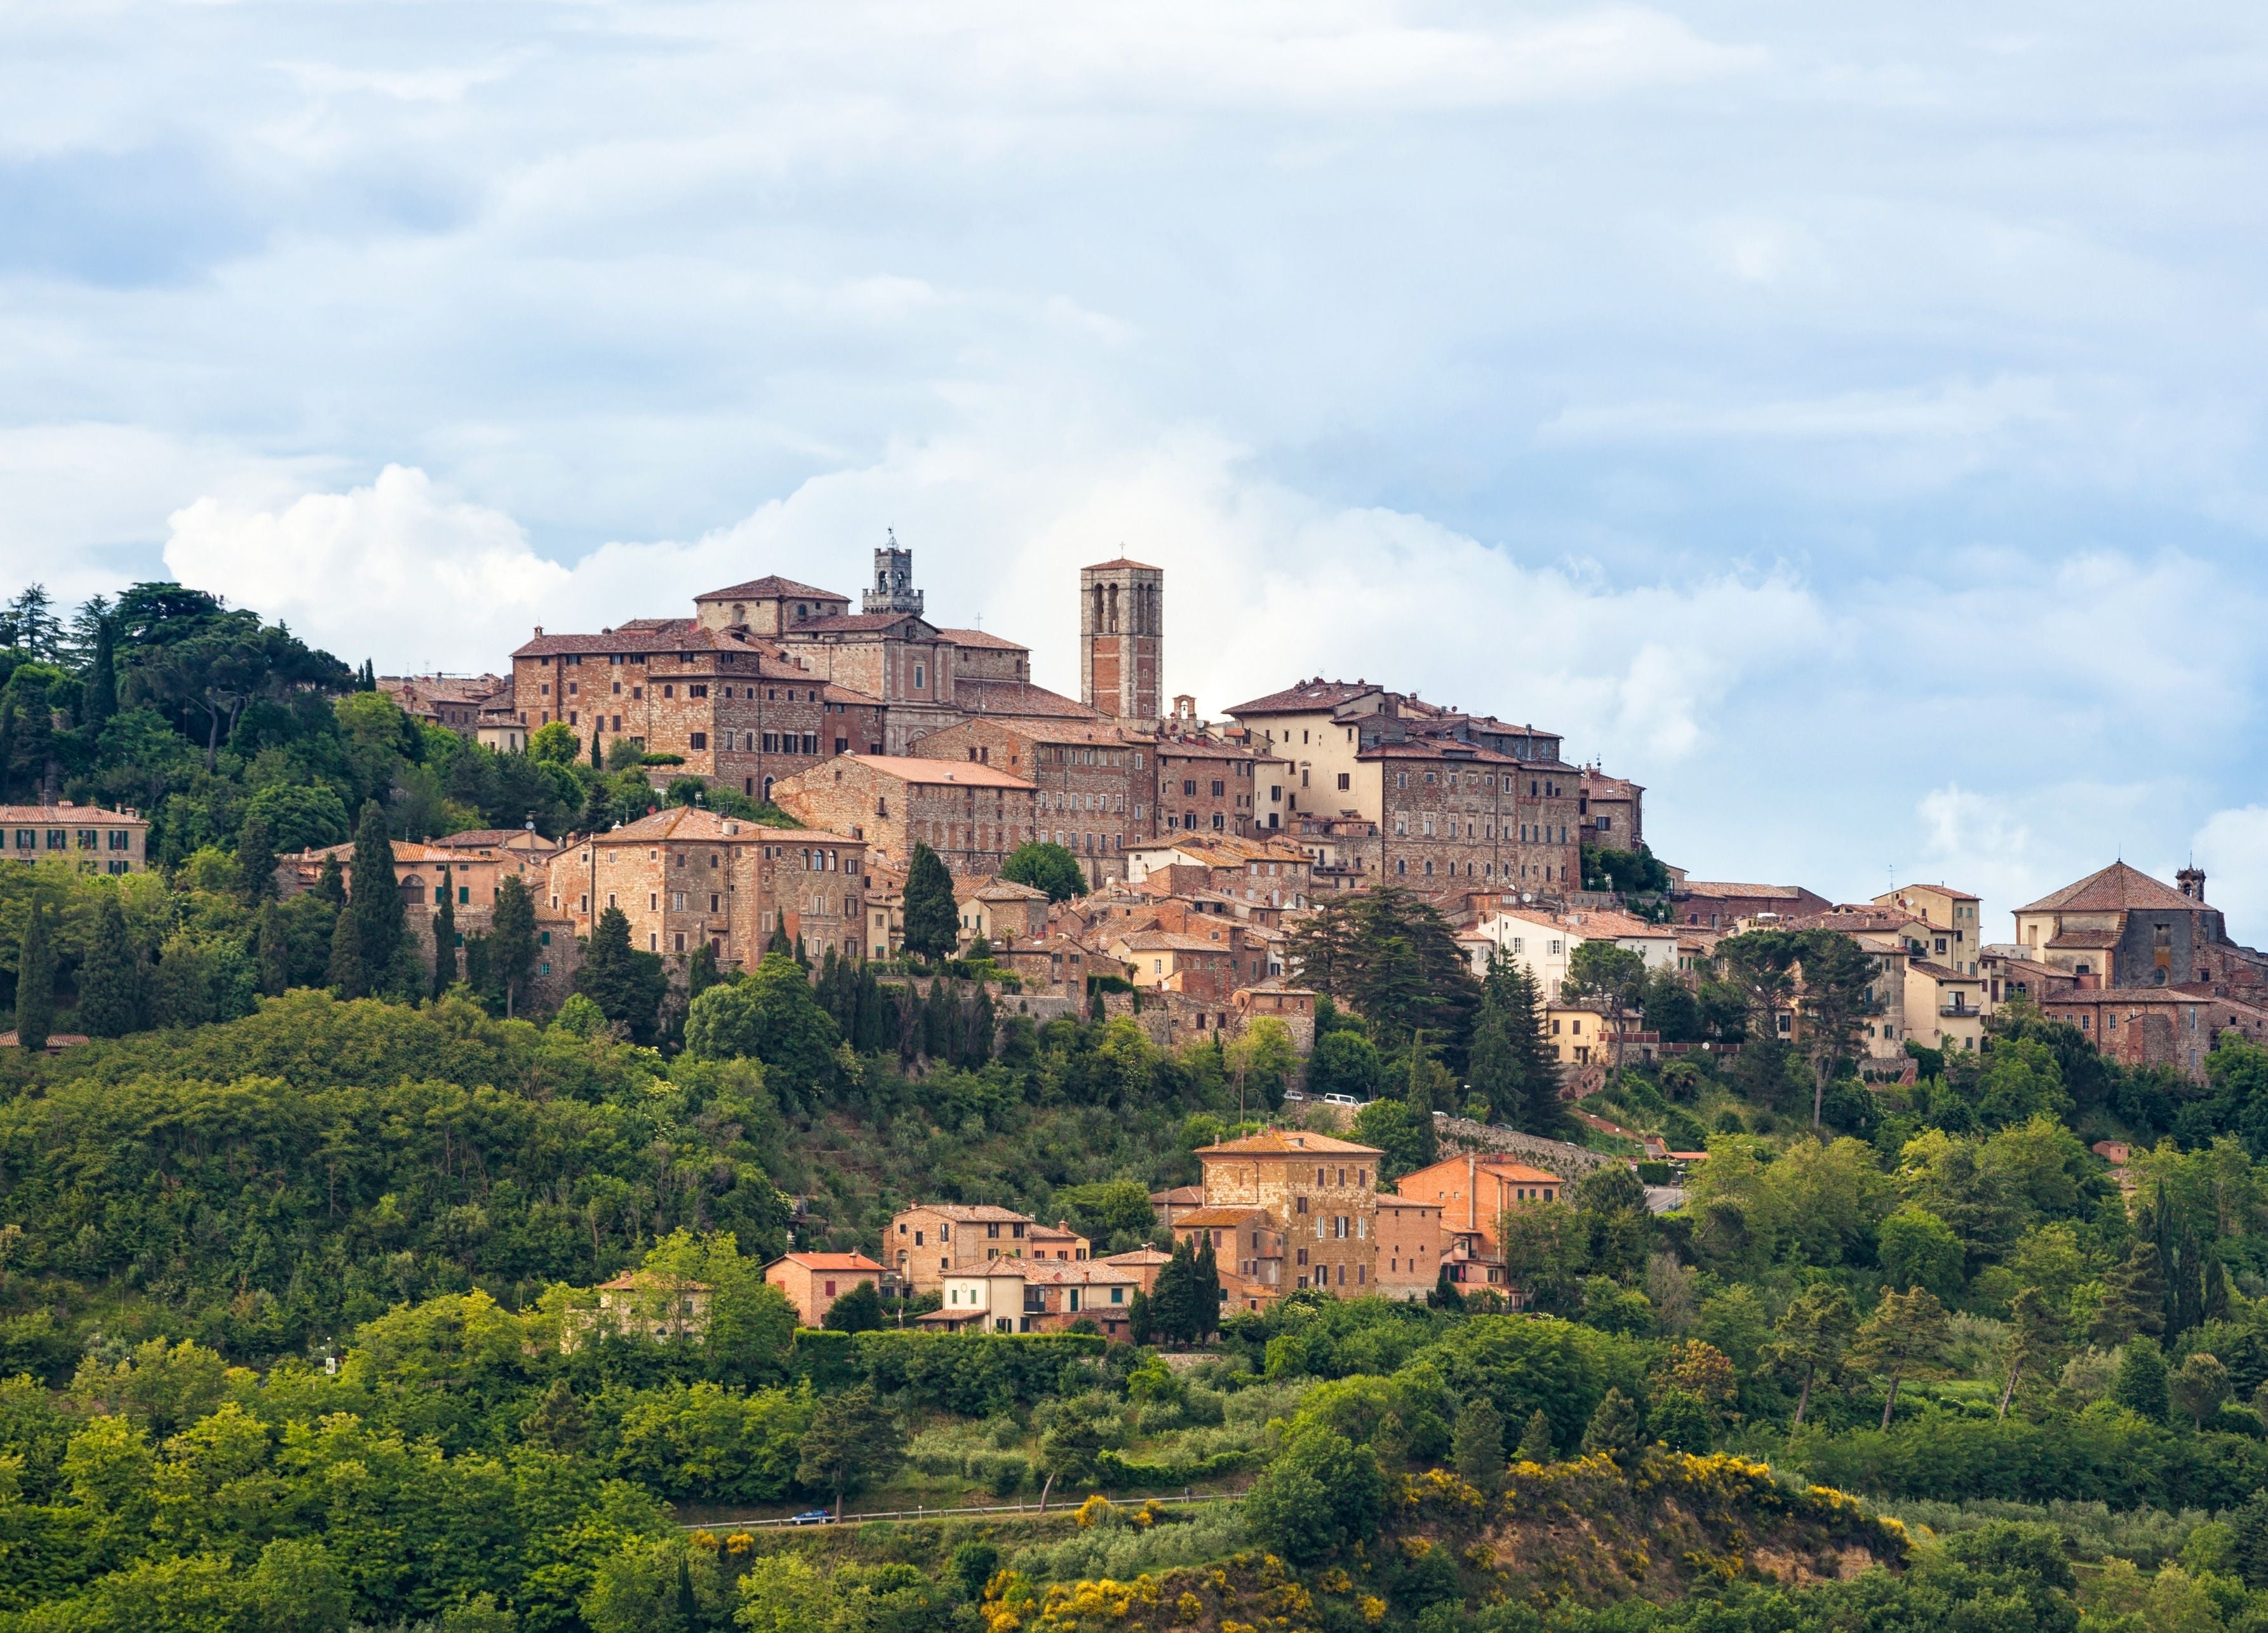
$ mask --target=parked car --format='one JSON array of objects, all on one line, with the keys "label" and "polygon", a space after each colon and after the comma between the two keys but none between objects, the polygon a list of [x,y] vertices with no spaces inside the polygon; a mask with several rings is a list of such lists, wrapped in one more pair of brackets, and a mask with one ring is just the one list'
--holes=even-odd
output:
[{"label": "parked car", "polygon": [[1323,1103],[1330,1105],[1351,1107],[1359,1107],[1364,1103],[1353,1096],[1344,1093],[1334,1092],[1324,1094],[1322,1098]]},{"label": "parked car", "polygon": [[834,1518],[829,1510],[821,1508],[801,1512],[792,1517],[790,1523],[797,1526],[831,1523]]}]

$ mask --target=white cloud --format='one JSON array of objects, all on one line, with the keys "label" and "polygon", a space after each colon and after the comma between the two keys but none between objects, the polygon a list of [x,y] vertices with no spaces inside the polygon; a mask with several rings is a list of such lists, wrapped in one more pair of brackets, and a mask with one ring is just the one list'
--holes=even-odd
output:
[{"label": "white cloud", "polygon": [[2224,912],[2231,936],[2254,945],[2268,945],[2268,806],[2252,805],[2214,812],[2196,832],[2191,843],[2194,861],[2207,872],[2206,900]]}]

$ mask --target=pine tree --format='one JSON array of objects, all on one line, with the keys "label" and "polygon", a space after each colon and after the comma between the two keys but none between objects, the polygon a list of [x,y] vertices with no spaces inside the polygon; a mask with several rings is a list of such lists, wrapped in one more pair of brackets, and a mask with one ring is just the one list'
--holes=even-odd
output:
[{"label": "pine tree", "polygon": [[336,908],[343,908],[347,901],[343,871],[339,857],[335,853],[326,857],[320,870],[314,893]]},{"label": "pine tree", "polygon": [[1558,1133],[1564,1120],[1559,1100],[1559,1076],[1555,1052],[1547,1039],[1543,1002],[1536,980],[1525,967],[1516,967],[1510,973],[1506,996],[1506,1027],[1518,1101],[1513,1124],[1527,1132],[1548,1136]]},{"label": "pine tree", "polygon": [[605,780],[595,780],[587,791],[581,822],[587,832],[594,834],[606,830],[615,820],[615,800]]},{"label": "pine tree", "polygon": [[1583,1437],[1582,1448],[1587,1454],[1604,1453],[1628,1466],[1645,1445],[1643,1423],[1637,1407],[1618,1387],[1610,1387],[1593,1415]]},{"label": "pine tree", "polygon": [[2090,1336],[2095,1343],[2109,1346],[2121,1343],[2139,1334],[2155,1335],[2164,1332],[2164,1290],[2157,1243],[2140,1238],[2130,1244],[2125,1259],[2104,1275],[2104,1294]]},{"label": "pine tree", "polygon": [[281,996],[289,987],[291,967],[289,939],[281,908],[271,901],[261,911],[257,935],[257,953],[261,992],[270,997]]},{"label": "pine tree", "polygon": [[16,1023],[19,1048],[27,1052],[44,1052],[52,1029],[55,1009],[55,962],[44,908],[35,898],[31,906],[20,947],[17,985]]},{"label": "pine tree", "polygon": [[276,859],[267,820],[255,813],[246,817],[239,828],[235,853],[247,902],[255,908],[276,894]]},{"label": "pine tree", "polygon": [[342,911],[335,916],[328,975],[328,983],[342,999],[354,999],[368,997],[369,989],[366,962],[363,955],[359,920],[352,911]]},{"label": "pine tree", "polygon": [[927,961],[949,956],[958,945],[959,916],[951,875],[938,855],[924,843],[917,842],[913,847],[903,894],[904,944],[909,952]]},{"label": "pine tree", "polygon": [[141,1027],[144,1009],[141,965],[130,937],[121,902],[114,893],[103,902],[92,943],[78,977],[80,1028],[91,1037],[113,1038],[122,1036]]},{"label": "pine tree", "polygon": [[1544,1464],[1553,1461],[1556,1456],[1555,1439],[1550,1420],[1541,1409],[1533,1412],[1524,1430],[1517,1452],[1518,1460]]},{"label": "pine tree", "polygon": [[350,908],[357,923],[358,953],[366,975],[372,978],[386,969],[404,936],[404,908],[395,874],[394,853],[382,808],[374,800],[365,804],[355,835],[351,866],[352,893]]},{"label": "pine tree", "polygon": [[1493,1495],[1502,1485],[1506,1469],[1502,1417],[1485,1396],[1476,1395],[1466,1404],[1454,1423],[1452,1441],[1452,1462],[1462,1480],[1484,1495]]},{"label": "pine tree", "polygon": [[437,999],[445,995],[457,979],[458,958],[456,938],[453,870],[446,864],[440,870],[439,904],[433,919],[434,954],[431,994]]}]

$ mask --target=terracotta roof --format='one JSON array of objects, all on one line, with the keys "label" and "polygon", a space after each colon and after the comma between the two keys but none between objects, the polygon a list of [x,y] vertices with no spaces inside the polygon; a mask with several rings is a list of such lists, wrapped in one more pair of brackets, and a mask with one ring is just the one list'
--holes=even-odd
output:
[{"label": "terracotta roof", "polygon": [[1672,892],[1673,895],[1724,898],[1799,899],[1808,893],[1800,886],[1687,879]]},{"label": "terracotta roof", "polygon": [[1014,717],[1035,720],[1055,718],[1100,720],[1100,713],[1072,699],[1028,681],[962,676],[955,680],[954,700],[957,705],[971,714]]},{"label": "terracotta roof", "polygon": [[1121,556],[1107,562],[1094,564],[1082,570],[1107,570],[1132,569],[1153,571],[1160,570],[1153,566]]},{"label": "terracotta roof", "polygon": [[1226,712],[1233,717],[1252,714],[1308,713],[1336,709],[1351,701],[1385,690],[1382,687],[1365,682],[1324,681],[1319,678],[1231,707]]},{"label": "terracotta roof", "polygon": [[945,628],[939,628],[938,633],[959,646],[981,649],[1028,651],[1028,648],[1020,644],[983,630]]},{"label": "terracotta roof", "polygon": [[1217,1205],[1200,1208],[1177,1217],[1174,1222],[1176,1229],[1185,1225],[1204,1228],[1228,1228],[1241,1225],[1256,1216],[1266,1217],[1267,1210],[1256,1205]]},{"label": "terracotta roof", "polygon": [[901,1212],[924,1211],[954,1223],[1032,1223],[1028,1217],[1005,1208],[990,1204],[919,1203]]},{"label": "terracotta roof", "polygon": [[834,845],[865,842],[821,829],[774,828],[725,815],[705,807],[677,805],[664,807],[619,828],[590,836],[596,844],[649,844],[666,842],[784,842]]},{"label": "terracotta roof", "polygon": [[1914,972],[1925,975],[1939,982],[1956,982],[1973,984],[1982,984],[1983,977],[1967,975],[1946,966],[1916,958],[1907,967]]},{"label": "terracotta roof", "polygon": [[633,1291],[666,1286],[674,1290],[704,1291],[710,1291],[708,1284],[694,1281],[681,1279],[661,1273],[640,1271],[626,1273],[597,1286],[593,1291]]},{"label": "terracotta roof", "polygon": [[921,623],[925,628],[932,628],[919,614],[909,612],[831,614],[802,619],[791,626],[790,634],[799,636],[813,634],[860,634],[880,633],[909,622]]},{"label": "terracotta roof", "polygon": [[768,576],[700,594],[694,598],[696,602],[737,599],[757,600],[778,597],[800,597],[848,602],[850,596],[772,575]]},{"label": "terracotta roof", "polygon": [[500,846],[524,835],[547,846],[554,842],[525,829],[507,828],[465,830],[446,835],[432,842],[446,848],[464,848],[478,846]]},{"label": "terracotta roof", "polygon": [[1171,1254],[1152,1247],[1145,1247],[1116,1254],[1108,1255],[1099,1262],[1108,1264],[1145,1266],[1160,1266],[1170,1262]]},{"label": "terracotta roof", "polygon": [[2120,861],[2015,910],[2018,914],[2057,911],[2197,910],[2204,904]]},{"label": "terracotta roof", "polygon": [[1116,938],[1116,945],[1134,953],[1181,952],[1230,954],[1233,950],[1231,943],[1182,933],[1162,931],[1137,931]]},{"label": "terracotta roof", "polygon": [[644,620],[593,634],[539,634],[512,651],[512,658],[580,654],[652,653],[676,651],[726,651],[736,652],[761,650],[736,631],[721,631],[702,628],[690,620]]},{"label": "terracotta roof", "polygon": [[1027,1230],[1027,1240],[1086,1240],[1083,1235],[1069,1227],[1067,1222],[1060,1221],[1052,1225],[1035,1222]]},{"label": "terracotta roof", "polygon": [[1411,741],[1380,742],[1359,752],[1357,760],[1395,759],[1453,760],[1516,767],[1535,767],[1535,762],[1518,760],[1482,746],[1451,739],[1426,739]]},{"label": "terracotta roof", "polygon": [[1792,916],[1783,921],[1783,928],[1793,931],[1820,929],[1852,934],[1895,931],[1909,925],[1920,925],[1926,930],[1932,929],[1919,915],[1902,908],[1868,906],[1859,907],[1837,906],[1823,913]]},{"label": "terracotta roof", "polygon": [[[404,863],[431,865],[472,865],[481,859],[461,850],[399,840],[392,842],[393,860],[398,864]],[[351,861],[354,842],[345,842],[330,847],[290,854],[285,859],[298,862],[322,860],[335,857],[342,862]],[[0,807],[0,823],[10,820],[5,813],[12,807]]]},{"label": "terracotta roof", "polygon": [[1609,776],[1595,771],[1585,771],[1580,774],[1580,782],[1586,792],[1593,798],[1633,798],[1640,787],[1627,779]]},{"label": "terracotta roof", "polygon": [[2262,1014],[2264,1007],[2248,1001],[2214,996],[2211,987],[2202,982],[2185,986],[2148,987],[2126,986],[2071,990],[2052,994],[2034,1000],[2042,1005],[2080,1006],[2106,1003],[2133,1005],[2175,1004],[2203,1004],[2210,1008],[2234,1008]]},{"label": "terracotta roof", "polygon": [[785,1254],[772,1263],[789,1262],[808,1270],[867,1271],[881,1275],[887,1268],[859,1253],[816,1253],[799,1252]]},{"label": "terracotta roof", "polygon": [[1886,894],[1897,896],[1912,891],[1929,891],[1957,901],[1981,901],[1983,897],[1940,884],[1912,884]]},{"label": "terracotta roof", "polygon": [[1376,1149],[1314,1132],[1271,1129],[1233,1141],[1197,1149],[1197,1155],[1304,1156],[1351,1156],[1376,1157],[1384,1154]]},{"label": "terracotta roof", "polygon": [[1197,1205],[1203,1203],[1203,1188],[1195,1184],[1172,1188],[1150,1195],[1153,1203],[1162,1203],[1170,1205]]},{"label": "terracotta roof", "polygon": [[1022,1267],[1023,1278],[1028,1283],[1064,1284],[1073,1284],[1109,1285],[1138,1284],[1139,1278],[1133,1271],[1100,1260],[1063,1261],[1025,1259],[1014,1262]]},{"label": "terracotta roof", "polygon": [[[837,757],[909,783],[927,785],[948,783],[967,787],[1032,791],[1032,783],[990,766],[958,761],[924,759],[920,757],[853,754]],[[799,780],[807,784],[827,768],[821,766],[802,774]]]},{"label": "terracotta roof", "polygon": [[1438,1210],[1444,1206],[1440,1200],[1428,1200],[1404,1196],[1395,1193],[1381,1193],[1376,1199],[1376,1206],[1380,1209],[1425,1209]]},{"label": "terracotta roof", "polygon": [[1155,750],[1161,761],[1168,758],[1230,760],[1248,760],[1266,757],[1248,747],[1205,739],[1163,737],[1153,739]]},{"label": "terracotta roof", "polygon": [[988,724],[1039,744],[1099,745],[1114,748],[1124,747],[1142,739],[1131,739],[1116,722],[1088,714],[1071,716],[1039,716],[986,715]]},{"label": "terracotta roof", "polygon": [[[65,803],[55,805],[0,805],[0,822],[62,826],[77,825],[145,825],[144,819],[129,813],[94,806]],[[351,850],[350,844],[340,849]]]},{"label": "terracotta roof", "polygon": [[1561,1176],[1530,1165],[1509,1159],[1484,1158],[1477,1164],[1479,1168],[1504,1180],[1518,1183],[1563,1183]]}]

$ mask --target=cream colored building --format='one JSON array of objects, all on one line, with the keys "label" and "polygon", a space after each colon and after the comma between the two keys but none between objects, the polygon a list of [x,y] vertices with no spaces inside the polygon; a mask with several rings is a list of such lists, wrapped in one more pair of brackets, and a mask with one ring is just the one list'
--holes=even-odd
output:
[{"label": "cream colored building", "polygon": [[1470,933],[1459,938],[1478,977],[1485,978],[1490,951],[1497,950],[1531,976],[1545,1003],[1557,1004],[1575,950],[1587,940],[1606,939],[1640,956],[1649,972],[1678,970],[1678,929],[1611,911],[1573,911],[1556,914],[1525,908],[1509,908],[1486,914]]},{"label": "cream colored building", "polygon": [[1263,1208],[1284,1242],[1285,1259],[1282,1270],[1292,1291],[1313,1287],[1354,1298],[1374,1291],[1377,1150],[1329,1136],[1299,1130],[1272,1129],[1197,1151],[1207,1209],[1242,1206]]},{"label": "cream colored building", "polygon": [[1942,885],[1910,885],[1873,898],[1876,906],[1911,913],[1927,926],[1927,944],[1923,956],[1970,976],[1982,974],[1981,898]]},{"label": "cream colored building", "polygon": [[1607,1018],[1602,1011],[1587,1007],[1551,1004],[1545,1008],[1546,1041],[1554,1050],[1556,1060],[1565,1064],[1609,1063],[1610,1057]]},{"label": "cream colored building", "polygon": [[1904,966],[1904,1018],[1911,1039],[1931,1048],[1973,1052],[1981,1045],[1986,983],[1980,975],[1969,975],[1927,960],[1911,959]]},{"label": "cream colored building", "polygon": [[893,1217],[883,1255],[893,1271],[917,1292],[938,1291],[949,1274],[990,1264],[1003,1258],[1021,1258],[1027,1251],[1034,1223],[1029,1217],[1005,1208],[986,1204],[932,1203],[903,1210]]}]

